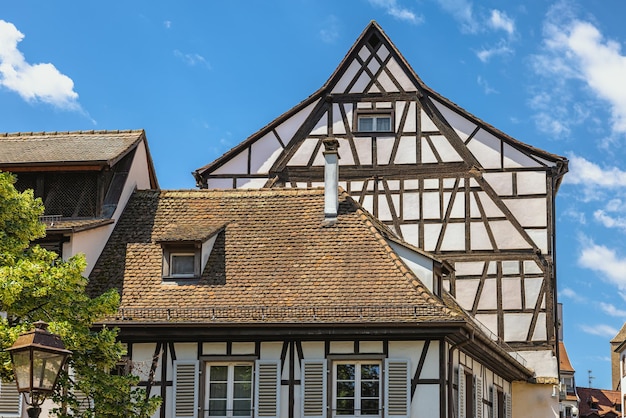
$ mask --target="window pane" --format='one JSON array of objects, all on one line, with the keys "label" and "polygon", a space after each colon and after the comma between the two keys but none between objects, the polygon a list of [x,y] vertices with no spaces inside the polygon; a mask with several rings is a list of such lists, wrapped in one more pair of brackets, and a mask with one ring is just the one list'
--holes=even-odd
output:
[{"label": "window pane", "polygon": [[210,377],[211,381],[223,381],[223,382],[227,381],[228,370],[228,366],[211,366],[210,369]]},{"label": "window pane", "polygon": [[374,129],[374,119],[371,117],[360,117],[358,121],[359,121],[359,128],[358,126],[359,131],[366,131],[366,132],[375,130]]},{"label": "window pane", "polygon": [[380,371],[380,365],[376,364],[364,364],[362,365],[361,366],[361,379],[365,379],[372,380],[374,379],[377,380],[379,379]]},{"label": "window pane", "polygon": [[234,380],[237,381],[245,381],[250,382],[252,379],[252,368],[253,367],[245,365],[247,366],[234,366]]},{"label": "window pane", "polygon": [[379,386],[380,386],[378,382],[362,382],[361,385],[361,396],[364,397],[378,397],[379,395]]},{"label": "window pane", "polygon": [[375,415],[379,414],[379,400],[377,399],[365,399],[361,401],[361,415]]},{"label": "window pane", "polygon": [[251,401],[249,400],[234,400],[233,405],[233,415],[236,416],[251,416]]},{"label": "window pane", "polygon": [[194,255],[181,255],[171,254],[171,275],[194,275]]},{"label": "window pane", "polygon": [[386,132],[391,131],[391,118],[387,117],[377,117],[376,120],[376,131]]},{"label": "window pane", "polygon": [[337,367],[337,379],[340,380],[354,380],[355,378],[355,365],[353,364],[338,364]]},{"label": "window pane", "polygon": [[354,400],[352,399],[337,399],[336,405],[337,403],[336,414],[339,415],[353,415],[354,413]]},{"label": "window pane", "polygon": [[209,393],[209,397],[212,398],[220,398],[225,399],[227,396],[227,384],[225,383],[217,383],[211,382],[210,384]]},{"label": "window pane", "polygon": [[251,398],[251,391],[252,387],[251,383],[250,383],[244,382],[246,383],[235,383],[234,386],[234,397],[237,398]]},{"label": "window pane", "polygon": [[355,386],[354,382],[338,382],[337,385],[337,397],[354,397],[355,391]]},{"label": "window pane", "polygon": [[226,416],[226,400],[210,400],[209,403],[209,416]]}]

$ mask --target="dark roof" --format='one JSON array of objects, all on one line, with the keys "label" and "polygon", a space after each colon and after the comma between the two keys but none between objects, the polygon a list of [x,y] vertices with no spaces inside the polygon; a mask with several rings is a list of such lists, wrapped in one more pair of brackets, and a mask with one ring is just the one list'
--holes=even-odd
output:
[{"label": "dark roof", "polygon": [[[577,387],[576,390],[580,400],[578,405],[580,417],[591,417],[595,416],[604,417],[610,417],[621,416],[620,408],[616,408],[616,405],[621,405],[621,392],[617,391],[600,389],[593,388]],[[597,403],[597,408],[592,408],[592,403]]]},{"label": "dark roof", "polygon": [[145,138],[144,130],[127,130],[125,131],[80,131],[68,132],[8,133],[0,134],[0,166],[28,165],[37,164],[52,164],[89,163],[100,162],[112,165],[126,154],[140,141]]},{"label": "dark roof", "polygon": [[[90,291],[99,293],[111,287],[118,289],[122,296],[122,308],[129,312],[134,309],[134,319],[150,320],[148,311],[157,309],[178,311],[180,320],[198,320],[202,309],[240,310],[228,320],[245,322],[256,309],[271,307],[283,321],[288,311],[295,315],[298,309],[317,308],[320,316],[324,310],[341,308],[358,314],[357,309],[373,309],[371,321],[397,320],[424,321],[464,321],[463,317],[450,309],[424,286],[404,264],[383,238],[373,218],[346,194],[342,195],[337,224],[324,227],[324,195],[322,189],[278,190],[236,191],[137,191],[130,200],[90,277]],[[217,236],[210,258],[200,280],[191,284],[169,283],[162,281],[162,243],[164,236],[172,240],[172,231],[191,231],[195,225],[203,225],[197,234],[206,238],[212,230]],[[329,315],[329,320],[341,321],[342,315]],[[183,233],[189,240],[196,241],[197,237]]]}]

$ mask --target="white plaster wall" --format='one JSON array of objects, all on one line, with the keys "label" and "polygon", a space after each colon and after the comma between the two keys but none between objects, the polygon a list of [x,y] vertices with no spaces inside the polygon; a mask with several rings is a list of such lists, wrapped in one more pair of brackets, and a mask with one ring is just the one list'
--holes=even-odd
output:
[{"label": "white plaster wall", "polygon": [[518,351],[517,353],[521,355],[533,368],[537,378],[548,378],[557,379],[556,381],[558,384],[558,363],[556,357],[552,355],[551,351],[543,350],[539,351]]},{"label": "white plaster wall", "polygon": [[433,260],[413,251],[392,241],[388,241],[388,243],[408,267],[432,293],[433,290]]}]

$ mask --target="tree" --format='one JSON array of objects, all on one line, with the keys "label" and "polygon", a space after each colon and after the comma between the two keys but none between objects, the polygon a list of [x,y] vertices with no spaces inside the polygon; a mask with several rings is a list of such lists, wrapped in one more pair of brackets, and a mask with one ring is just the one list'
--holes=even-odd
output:
[{"label": "tree", "polygon": [[[21,193],[14,188],[15,176],[0,171],[0,311],[6,312],[6,317],[0,319],[0,347],[5,349],[11,346],[19,334],[33,328],[33,323],[39,320],[48,322],[50,331],[61,336],[67,348],[73,352],[69,360],[69,367],[62,375],[57,389],[52,398],[59,407],[55,412],[60,417],[149,417],[158,407],[161,399],[147,396],[144,389],[137,387],[138,377],[129,374],[115,375],[111,373],[124,355],[124,348],[117,339],[118,330],[105,327],[94,329],[93,324],[117,312],[120,300],[118,292],[112,290],[92,299],[85,291],[88,280],[81,275],[86,265],[83,255],[75,256],[66,261],[59,258],[56,254],[31,243],[45,235],[45,226],[38,220],[45,210],[40,199],[34,197],[31,189]],[[5,380],[13,378],[10,357],[4,350],[0,354],[0,376]],[[85,397],[90,400],[91,407],[79,406],[79,401]]]}]

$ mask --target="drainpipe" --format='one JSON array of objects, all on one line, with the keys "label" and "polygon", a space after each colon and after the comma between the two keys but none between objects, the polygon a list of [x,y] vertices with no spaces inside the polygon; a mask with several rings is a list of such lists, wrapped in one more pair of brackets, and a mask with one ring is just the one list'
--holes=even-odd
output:
[{"label": "drainpipe", "polygon": [[466,340],[451,346],[448,351],[448,397],[447,414],[449,418],[455,418],[452,407],[454,402],[453,393],[453,351],[457,350],[471,342],[474,341],[474,331],[472,330],[471,336],[468,336]]},{"label": "drainpipe", "polygon": [[339,143],[337,139],[328,137],[323,140],[324,150],[323,154],[325,159],[324,178],[325,200],[324,211],[325,221],[332,224],[337,220],[339,202],[338,195],[338,158],[339,160],[338,151]]}]

